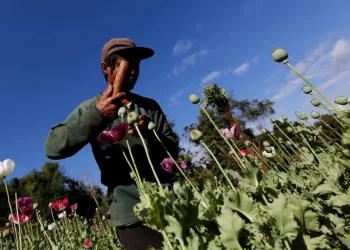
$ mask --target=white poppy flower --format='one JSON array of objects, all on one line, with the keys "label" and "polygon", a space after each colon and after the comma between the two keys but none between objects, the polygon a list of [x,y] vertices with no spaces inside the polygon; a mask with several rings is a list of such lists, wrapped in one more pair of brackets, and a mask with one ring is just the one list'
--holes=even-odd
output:
[{"label": "white poppy flower", "polygon": [[10,159],[7,159],[2,162],[0,162],[0,178],[2,178],[6,177],[12,173],[14,171],[15,167],[15,163],[14,161]]},{"label": "white poppy flower", "polygon": [[52,223],[48,225],[48,230],[50,230],[50,231],[54,229],[56,225],[55,223]]},{"label": "white poppy flower", "polygon": [[268,158],[272,158],[274,157],[276,153],[274,147],[268,147],[269,149],[267,153],[267,151],[263,151],[262,154],[264,157]]}]

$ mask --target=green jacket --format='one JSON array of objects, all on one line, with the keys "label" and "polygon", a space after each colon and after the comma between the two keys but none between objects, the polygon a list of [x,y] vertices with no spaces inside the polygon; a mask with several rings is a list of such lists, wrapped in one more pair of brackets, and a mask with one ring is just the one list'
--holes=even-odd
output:
[{"label": "green jacket", "polygon": [[[139,194],[135,183],[130,176],[131,171],[123,155],[119,145],[111,145],[97,141],[98,134],[105,130],[109,130],[114,126],[121,122],[120,117],[112,122],[108,122],[101,117],[95,106],[102,95],[98,95],[82,103],[67,117],[65,121],[52,127],[46,140],[45,147],[45,152],[48,158],[55,160],[63,159],[72,156],[89,143],[91,145],[93,154],[101,172],[101,180],[102,184],[108,187],[108,192],[113,199],[110,204],[111,219],[113,224],[117,226],[121,226],[134,223],[138,221],[133,211],[133,206],[139,202]],[[168,150],[176,160],[178,156],[178,141],[158,103],[154,100],[133,93],[129,93],[133,104],[129,107],[128,113],[134,110],[141,114],[147,114],[155,124],[157,133]],[[169,156],[153,135],[145,140],[148,146],[149,154],[158,176],[161,182],[165,184],[170,184],[172,179],[172,175],[163,170],[160,165],[161,161]],[[137,166],[140,174],[141,178],[154,183],[155,179],[146,156],[142,142],[139,138],[134,138],[128,135],[127,137]],[[125,141],[118,143],[121,145],[131,161]]]}]

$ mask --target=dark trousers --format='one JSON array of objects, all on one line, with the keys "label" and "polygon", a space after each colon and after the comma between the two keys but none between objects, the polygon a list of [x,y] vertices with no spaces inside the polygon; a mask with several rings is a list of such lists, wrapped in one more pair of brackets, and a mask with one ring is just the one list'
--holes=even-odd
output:
[{"label": "dark trousers", "polygon": [[146,226],[141,223],[137,223],[129,226],[116,227],[117,237],[118,235],[119,240],[123,247],[127,250],[147,250],[150,246],[156,249],[162,249],[163,243],[163,238],[161,233],[157,232]]}]

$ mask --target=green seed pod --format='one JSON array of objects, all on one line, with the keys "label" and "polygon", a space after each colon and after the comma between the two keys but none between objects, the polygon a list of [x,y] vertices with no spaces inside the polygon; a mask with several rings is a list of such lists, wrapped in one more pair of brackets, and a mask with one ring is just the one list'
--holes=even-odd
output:
[{"label": "green seed pod", "polygon": [[252,144],[248,139],[247,141],[246,139],[245,144],[247,147],[251,147],[252,145]]},{"label": "green seed pod", "polygon": [[234,154],[234,151],[231,150],[230,152],[229,150],[229,154],[232,155]]},{"label": "green seed pod", "polygon": [[272,131],[270,134],[273,136],[275,136],[275,132]]},{"label": "green seed pod", "polygon": [[308,117],[306,115],[302,114],[300,116],[299,114],[299,119],[304,120],[308,120]]},{"label": "green seed pod", "polygon": [[300,147],[299,143],[295,143],[295,145],[297,148],[301,148]]},{"label": "green seed pod", "polygon": [[200,99],[197,95],[193,94],[190,94],[189,97],[190,101],[194,104],[199,104],[200,103]]},{"label": "green seed pod", "polygon": [[340,96],[335,99],[335,103],[341,105],[347,105],[349,101],[349,99],[343,96]]},{"label": "green seed pod", "polygon": [[190,137],[192,141],[196,142],[200,140],[201,140],[202,136],[203,136],[202,132],[198,131],[200,130],[192,129],[190,132]]},{"label": "green seed pod", "polygon": [[270,145],[270,143],[266,141],[264,141],[263,144],[264,147],[269,147]]},{"label": "green seed pod", "polygon": [[321,102],[320,101],[316,99],[312,99],[311,102],[312,105],[316,107],[320,106],[321,104]]},{"label": "green seed pod", "polygon": [[306,86],[305,85],[302,89],[302,91],[306,94],[311,94],[312,93],[312,89],[310,87]]},{"label": "green seed pod", "polygon": [[276,120],[275,119],[271,117],[270,120],[272,124],[276,123]]},{"label": "green seed pod", "polygon": [[138,114],[134,111],[132,112],[130,112],[127,116],[127,122],[131,125],[137,124],[139,120],[139,118]]},{"label": "green seed pod", "polygon": [[272,57],[274,61],[278,62],[282,62],[288,59],[288,53],[284,50],[280,48],[277,48],[272,51]]},{"label": "green seed pod", "polygon": [[120,117],[124,117],[126,113],[126,108],[124,107],[120,107],[118,111],[118,116]]},{"label": "green seed pod", "polygon": [[281,144],[283,141],[283,140],[280,136],[278,139]]},{"label": "green seed pod", "polygon": [[281,117],[283,121],[287,121],[288,119],[288,117],[284,115]]},{"label": "green seed pod", "polygon": [[150,130],[154,130],[156,126],[153,122],[149,122],[148,125],[148,129]]},{"label": "green seed pod", "polygon": [[313,130],[312,132],[315,136],[319,136],[320,132],[317,130]]},{"label": "green seed pod", "polygon": [[312,111],[310,114],[310,116],[314,119],[318,119],[320,117],[320,113],[316,112],[317,111]]},{"label": "green seed pod", "polygon": [[262,131],[262,133],[267,134],[269,133],[269,130],[267,128],[263,128]]},{"label": "green seed pod", "polygon": [[292,146],[292,143],[290,141],[286,141],[286,145],[291,146]]},{"label": "green seed pod", "polygon": [[294,131],[292,127],[287,127],[287,132],[292,133]]}]

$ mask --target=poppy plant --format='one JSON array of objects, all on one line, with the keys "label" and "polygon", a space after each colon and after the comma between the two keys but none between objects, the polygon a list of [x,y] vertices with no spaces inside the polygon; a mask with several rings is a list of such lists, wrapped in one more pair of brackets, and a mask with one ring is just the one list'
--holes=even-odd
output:
[{"label": "poppy plant", "polygon": [[56,201],[51,203],[51,207],[56,211],[61,211],[67,208],[69,204],[69,202],[67,198],[64,198],[66,199]]},{"label": "poppy plant", "polygon": [[9,218],[9,222],[11,223],[22,224],[27,223],[30,219],[29,217],[23,214],[21,214],[18,216],[10,215]]},{"label": "poppy plant", "polygon": [[104,131],[98,135],[97,140],[101,142],[105,142],[106,143],[115,145],[116,144],[123,140],[127,134],[128,127],[128,123],[123,122],[113,127],[112,129],[108,131]]},{"label": "poppy plant", "polygon": [[[170,158],[165,158],[161,163],[162,168],[167,172],[172,174],[173,172],[174,174],[174,169],[175,165],[174,161]],[[187,166],[185,162],[181,161],[177,161],[177,163],[180,167],[180,168],[184,169],[188,167]]]},{"label": "poppy plant", "polygon": [[236,137],[237,133],[237,128],[236,130],[237,126],[235,125],[233,125],[230,129],[226,128],[224,128],[220,130],[223,136],[227,139],[233,138]]}]

